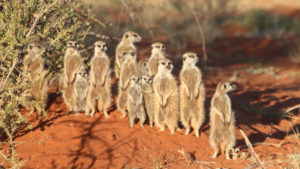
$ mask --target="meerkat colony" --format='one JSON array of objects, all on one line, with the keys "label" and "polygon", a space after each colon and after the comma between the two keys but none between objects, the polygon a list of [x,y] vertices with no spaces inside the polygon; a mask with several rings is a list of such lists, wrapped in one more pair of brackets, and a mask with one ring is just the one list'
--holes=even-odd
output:
[{"label": "meerkat colony", "polygon": [[[205,120],[205,112],[204,108],[205,92],[201,70],[195,65],[199,60],[195,52],[188,52],[182,55],[183,65],[179,75],[180,79],[180,86],[178,86],[172,71],[174,66],[170,60],[165,57],[166,46],[159,42],[151,44],[151,56],[144,60],[138,60],[135,43],[140,42],[142,38],[136,33],[132,31],[128,31],[123,34],[122,39],[116,48],[114,67],[114,74],[118,81],[118,94],[116,102],[117,108],[122,115],[121,117],[128,115],[130,126],[134,128],[134,119],[139,119],[142,128],[147,117],[149,119],[150,127],[156,126],[163,131],[166,127],[170,129],[170,133],[174,134],[180,120],[186,130],[185,134],[188,135],[192,127],[195,132],[196,137],[199,137],[199,130]],[[88,116],[92,117],[97,110],[104,113],[105,117],[108,117],[108,110],[111,105],[112,98],[111,91],[111,73],[109,56],[106,54],[107,46],[105,42],[101,41],[94,42],[94,55],[91,61],[91,68],[88,74],[86,71],[79,50],[78,51],[79,44],[74,41],[68,41],[64,60],[63,74],[62,74],[59,83],[63,84],[63,99],[70,111],[83,112]],[[231,102],[227,92],[233,91],[235,87],[231,82],[220,82],[217,86],[216,91],[211,101],[210,116],[210,143],[214,150],[212,157],[215,158],[220,152],[225,153],[227,159],[230,159],[229,152],[235,144],[234,124],[235,120],[234,114],[231,108]],[[42,78],[45,71],[43,66],[44,62],[40,56],[44,49],[39,43],[31,43],[28,47],[28,53],[24,59],[24,71],[28,81],[37,81]],[[44,83],[38,83],[31,92],[37,99],[42,101],[44,110],[47,99],[47,85]],[[37,108],[30,105],[23,105],[32,112]]]}]

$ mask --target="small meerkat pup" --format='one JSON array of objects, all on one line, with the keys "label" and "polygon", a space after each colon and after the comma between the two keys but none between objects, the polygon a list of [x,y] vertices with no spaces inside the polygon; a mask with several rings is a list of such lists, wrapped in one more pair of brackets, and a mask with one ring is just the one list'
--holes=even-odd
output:
[{"label": "small meerkat pup", "polygon": [[129,50],[131,49],[135,51],[137,50],[135,45],[133,44],[142,40],[141,36],[138,34],[132,31],[128,31],[124,33],[120,42],[117,46],[116,48],[115,57],[115,74],[116,78],[119,78],[120,74],[120,72],[121,66],[123,61],[121,57],[124,50]]},{"label": "small meerkat pup", "polygon": [[154,113],[155,117],[155,124],[161,131],[165,130],[165,125],[169,128],[171,132],[169,133],[173,134],[178,125],[179,109],[179,100],[178,91],[175,78],[172,74],[173,66],[172,62],[168,59],[162,59],[159,61],[158,72],[154,78],[153,82],[153,86],[155,99],[155,109]]},{"label": "small meerkat pup", "polygon": [[188,52],[183,55],[183,67],[180,73],[180,83],[181,81],[180,90],[180,115],[182,123],[186,129],[185,135],[188,135],[190,131],[190,122],[195,132],[196,137],[199,137],[199,130],[203,123],[205,119],[204,103],[205,97],[205,91],[204,86],[202,82],[202,74],[200,70],[196,65],[199,60],[196,53],[192,52]]},{"label": "small meerkat pup", "polygon": [[150,125],[151,129],[153,127],[154,119],[154,96],[153,83],[153,76],[150,75],[150,74],[146,74],[142,76],[141,85],[142,90],[144,99],[144,103],[147,115],[148,115]]},{"label": "small meerkat pup", "polygon": [[128,112],[128,118],[130,123],[130,127],[133,127],[135,119],[138,118],[140,121],[140,125],[143,129],[143,127],[146,117],[146,115],[145,110],[143,104],[143,95],[142,90],[140,84],[140,78],[134,75],[130,79],[130,84],[128,90],[127,108]]},{"label": "small meerkat pup", "polygon": [[236,139],[235,136],[234,130],[235,124],[235,120],[234,113],[232,110],[231,105],[231,101],[227,93],[236,89],[236,86],[230,82],[223,82],[223,81],[218,83],[215,94],[213,96],[211,101],[210,116],[210,125],[211,129],[210,134],[210,144],[213,148],[214,149],[214,153],[211,158],[216,158],[221,149],[221,153],[225,152],[226,158],[226,159],[230,159],[229,153],[232,148],[234,147]]},{"label": "small meerkat pup", "polygon": [[66,55],[65,53],[64,62],[64,71],[65,81],[65,85],[69,85],[73,83],[75,79],[75,76],[76,74],[83,65],[82,59],[80,54],[78,50],[79,47],[78,42],[73,41],[69,41],[67,44]]},{"label": "small meerkat pup", "polygon": [[142,59],[141,61],[140,59],[137,65],[137,73],[139,77],[140,75],[140,77],[144,75],[149,73],[148,60],[149,59]]},{"label": "small meerkat pup", "polygon": [[165,45],[159,42],[158,42],[151,44],[152,49],[150,58],[149,59],[148,65],[149,69],[149,73],[151,76],[155,76],[158,70],[159,61],[160,59],[164,59],[165,57],[165,51],[166,49]]},{"label": "small meerkat pup", "polygon": [[137,70],[136,61],[136,52],[133,50],[127,50],[129,51],[124,51],[123,54],[122,54],[125,59],[121,66],[120,77],[118,87],[118,91],[117,108],[122,114],[121,118],[127,117],[126,116],[126,112],[127,108],[126,107],[129,82],[131,77],[136,74]]},{"label": "small meerkat pup", "polygon": [[86,110],[86,105],[87,97],[89,86],[89,81],[88,76],[86,71],[82,66],[79,70],[75,75],[75,80],[73,84],[69,85],[67,85],[63,93],[63,97],[66,104],[70,109],[70,111],[68,112],[74,111],[76,112],[76,116],[77,115],[81,112]]},{"label": "small meerkat pup", "polygon": [[90,76],[90,86],[88,94],[86,115],[92,117],[96,111],[97,106],[99,111],[103,111],[106,118],[110,117],[109,116],[107,112],[108,108],[110,107],[111,101],[111,83],[110,85],[111,78],[110,74],[111,72],[110,67],[110,63],[107,53],[106,55],[107,47],[107,46],[105,42],[101,41],[97,41],[96,43],[95,41],[95,47],[94,56],[91,61],[91,68],[89,76]]}]

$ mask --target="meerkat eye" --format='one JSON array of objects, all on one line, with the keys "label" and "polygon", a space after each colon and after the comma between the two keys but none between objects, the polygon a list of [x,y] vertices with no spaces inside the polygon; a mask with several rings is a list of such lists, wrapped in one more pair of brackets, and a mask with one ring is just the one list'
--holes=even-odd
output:
[{"label": "meerkat eye", "polygon": [[159,49],[161,47],[159,46],[154,46]]},{"label": "meerkat eye", "polygon": [[39,45],[36,47],[39,49],[43,48]]},{"label": "meerkat eye", "polygon": [[29,49],[32,49],[34,47],[31,45],[30,44]]},{"label": "meerkat eye", "polygon": [[138,36],[137,34],[133,34],[133,35],[136,39]]},{"label": "meerkat eye", "polygon": [[76,48],[78,45],[78,43],[76,41],[74,45],[75,45]]},{"label": "meerkat eye", "polygon": [[135,52],[131,52],[130,54],[131,56],[135,56]]},{"label": "meerkat eye", "polygon": [[168,62],[168,65],[171,65],[171,62]]},{"label": "meerkat eye", "polygon": [[227,88],[226,84],[223,85],[224,89],[228,89]]},{"label": "meerkat eye", "polygon": [[125,38],[129,38],[129,35],[127,34],[125,34]]},{"label": "meerkat eye", "polygon": [[100,48],[102,46],[99,45],[95,45]]},{"label": "meerkat eye", "polygon": [[166,63],[164,62],[160,63],[163,65],[166,65]]},{"label": "meerkat eye", "polygon": [[194,55],[190,55],[191,58],[194,58]]}]

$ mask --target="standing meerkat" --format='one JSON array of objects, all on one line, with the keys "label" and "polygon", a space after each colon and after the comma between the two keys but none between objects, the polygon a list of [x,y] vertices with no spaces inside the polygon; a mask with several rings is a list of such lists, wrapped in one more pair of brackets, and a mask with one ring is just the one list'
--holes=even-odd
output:
[{"label": "standing meerkat", "polygon": [[77,115],[81,112],[86,110],[86,105],[88,91],[89,87],[89,83],[88,76],[86,71],[82,66],[77,73],[76,71],[75,78],[75,80],[73,84],[69,85],[67,85],[64,92],[63,93],[63,98],[66,104],[70,109],[70,111],[68,112],[74,111],[76,112],[76,116]]},{"label": "standing meerkat", "polygon": [[221,150],[221,154],[225,152],[226,158],[226,159],[230,159],[229,153],[232,148],[234,147],[235,143],[236,140],[234,131],[235,121],[234,113],[232,110],[231,105],[231,101],[227,93],[236,89],[235,85],[229,82],[219,82],[217,86],[216,91],[212,98],[211,102],[210,115],[210,125],[211,129],[210,134],[210,144],[213,148],[214,149],[214,153],[211,158],[215,158]]},{"label": "standing meerkat", "polygon": [[39,43],[35,42],[31,43],[30,43],[27,50],[28,54],[25,56],[24,61],[24,72],[26,75],[27,80],[31,81],[35,81],[42,77],[43,78],[42,76],[44,76],[46,72],[44,68],[44,60],[41,56],[42,54],[45,50],[43,46]]},{"label": "standing meerkat", "polygon": [[185,135],[188,135],[190,131],[190,122],[195,132],[196,137],[199,137],[199,130],[203,123],[205,119],[204,103],[205,97],[205,91],[204,86],[202,82],[202,74],[200,70],[196,65],[199,60],[196,53],[192,52],[188,52],[183,55],[183,67],[180,73],[180,83],[181,81],[180,90],[180,113],[181,121],[183,125],[186,129]]},{"label": "standing meerkat", "polygon": [[133,127],[135,119],[138,118],[140,121],[140,125],[143,129],[143,127],[146,117],[145,110],[143,104],[143,95],[142,90],[140,84],[140,78],[134,75],[130,79],[130,84],[128,90],[127,108],[128,112],[128,118],[130,123],[130,127]]},{"label": "standing meerkat", "polygon": [[136,46],[133,44],[142,40],[141,36],[138,34],[132,31],[128,31],[124,33],[120,42],[117,46],[116,48],[115,57],[115,74],[116,78],[119,78],[120,76],[120,71],[122,64],[123,61],[121,57],[124,50],[128,50],[130,49],[136,51]]},{"label": "standing meerkat", "polygon": [[24,61],[24,72],[25,80],[31,82],[32,85],[30,87],[29,92],[30,90],[30,95],[36,99],[39,103],[39,105],[37,105],[33,103],[27,103],[23,105],[31,112],[28,114],[31,114],[36,110],[39,116],[41,114],[43,110],[45,110],[47,105],[48,99],[48,87],[47,82],[45,79],[45,77],[48,71],[44,68],[44,60],[41,56],[45,49],[44,48],[40,43],[34,42],[30,43],[27,50],[28,54],[25,56]]},{"label": "standing meerkat", "polygon": [[111,101],[111,83],[110,85],[111,78],[110,74],[111,72],[110,67],[110,63],[107,53],[106,55],[107,47],[107,46],[105,42],[101,41],[97,41],[96,43],[95,41],[95,47],[94,56],[91,61],[91,69],[89,74],[90,78],[90,86],[88,94],[86,115],[92,117],[96,111],[97,106],[99,111],[103,111],[106,118],[110,117],[109,116],[107,112],[108,108],[110,107]]},{"label": "standing meerkat", "polygon": [[147,115],[148,115],[150,125],[151,129],[153,127],[154,119],[154,96],[153,83],[153,76],[150,75],[150,74],[146,74],[142,76],[141,85],[142,91],[143,93],[144,103]]},{"label": "standing meerkat", "polygon": [[82,59],[80,54],[78,50],[79,47],[78,42],[73,41],[69,41],[67,44],[66,55],[65,53],[64,62],[64,71],[65,81],[64,85],[69,85],[74,82],[76,74],[83,65]]},{"label": "standing meerkat", "polygon": [[136,74],[137,70],[136,61],[136,52],[133,50],[125,50],[122,55],[125,59],[121,66],[120,77],[118,87],[118,91],[117,108],[122,114],[122,118],[126,117],[127,112],[126,114],[127,109],[126,106],[127,100],[128,88],[130,80],[131,77]]},{"label": "standing meerkat", "polygon": [[158,42],[151,44],[152,49],[150,58],[149,59],[148,65],[149,69],[149,73],[151,76],[155,76],[158,71],[159,60],[165,58],[165,52],[166,48],[165,45],[159,42]]},{"label": "standing meerkat", "polygon": [[169,128],[171,132],[169,133],[173,134],[178,125],[179,109],[179,103],[178,92],[175,78],[172,74],[173,66],[170,60],[168,59],[162,59],[159,61],[158,72],[154,78],[153,82],[153,86],[155,99],[155,109],[154,113],[155,117],[155,124],[161,131],[165,130],[165,125]]}]

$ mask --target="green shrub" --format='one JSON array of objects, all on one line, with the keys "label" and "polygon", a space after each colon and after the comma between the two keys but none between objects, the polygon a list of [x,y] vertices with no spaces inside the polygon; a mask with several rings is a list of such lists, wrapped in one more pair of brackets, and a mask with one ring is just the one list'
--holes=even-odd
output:
[{"label": "green shrub", "polygon": [[250,31],[250,34],[258,35],[260,36],[265,35],[273,37],[281,37],[286,34],[295,35],[299,35],[300,33],[300,22],[299,20],[294,18],[290,18],[286,16],[278,14],[274,14],[266,11],[260,10],[254,10],[241,15],[236,20],[236,22]]},{"label": "green shrub", "polygon": [[[26,50],[26,45],[32,41],[38,41],[42,42],[46,45],[45,60],[50,72],[59,72],[62,64],[65,47],[68,40],[83,40],[89,28],[88,16],[84,4],[81,0],[75,0],[71,1],[63,0],[13,0],[9,1],[0,2],[0,57],[0,119],[0,136],[1,140],[8,140],[10,144],[9,153],[6,157],[1,150],[0,155],[9,165],[8,166],[18,168],[20,163],[14,155],[13,136],[21,125],[28,124],[27,119],[23,117],[20,107],[28,101],[28,90],[31,85],[24,81],[22,60]],[[49,74],[47,79],[49,79],[52,74]]]}]

